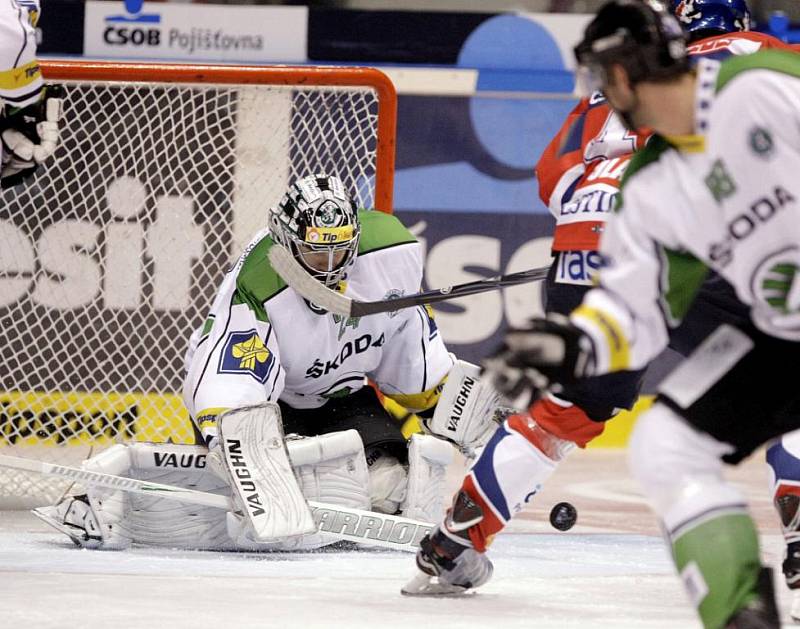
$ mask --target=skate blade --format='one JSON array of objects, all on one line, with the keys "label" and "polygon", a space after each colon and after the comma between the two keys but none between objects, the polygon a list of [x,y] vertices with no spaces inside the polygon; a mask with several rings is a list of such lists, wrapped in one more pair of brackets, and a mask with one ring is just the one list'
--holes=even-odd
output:
[{"label": "skate blade", "polygon": [[790,615],[795,624],[800,624],[800,591],[794,590],[793,593],[793,598],[790,611]]},{"label": "skate blade", "polygon": [[401,594],[405,596],[422,597],[459,597],[472,596],[474,591],[463,587],[449,584],[440,583],[438,579],[424,573],[420,572],[401,589]]},{"label": "skate blade", "polygon": [[49,509],[53,509],[53,507],[32,508],[31,513],[39,519],[61,533],[65,534],[77,547],[83,547],[80,537],[74,533],[72,529],[68,526],[51,516],[48,512]]}]

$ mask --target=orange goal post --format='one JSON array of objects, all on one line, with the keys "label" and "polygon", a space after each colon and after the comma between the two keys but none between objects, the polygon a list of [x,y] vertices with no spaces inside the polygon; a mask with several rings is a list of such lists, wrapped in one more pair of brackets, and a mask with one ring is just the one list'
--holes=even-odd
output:
[{"label": "orange goal post", "polygon": [[[0,453],[71,465],[121,441],[191,442],[193,434],[180,400],[184,354],[190,333],[203,321],[222,275],[253,235],[266,225],[266,212],[295,178],[321,171],[340,176],[360,206],[391,212],[395,151],[396,95],[391,81],[377,69],[353,67],[230,66],[76,61],[43,61],[45,81],[65,85],[66,97],[61,143],[55,155],[33,179],[2,193],[0,220]],[[0,468],[0,507],[27,507],[56,500],[67,486],[52,479]]]}]

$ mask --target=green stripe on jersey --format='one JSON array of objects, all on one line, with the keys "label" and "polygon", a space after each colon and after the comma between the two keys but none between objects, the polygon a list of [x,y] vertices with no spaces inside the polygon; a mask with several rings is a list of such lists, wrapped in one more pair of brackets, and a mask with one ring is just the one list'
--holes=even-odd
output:
[{"label": "green stripe on jersey", "polygon": [[215,319],[215,315],[209,315],[209,316],[204,323],[201,333],[201,338],[206,337],[210,332],[213,326]]},{"label": "green stripe on jersey", "polygon": [[270,236],[266,236],[257,243],[247,255],[236,279],[236,292],[233,298],[233,305],[240,304],[247,304],[254,312],[258,320],[267,322],[268,320],[263,304],[285,288],[286,284],[272,267],[267,256],[269,249],[274,245]]},{"label": "green stripe on jersey", "polygon": [[673,557],[680,576],[691,599],[700,614],[704,627],[717,629],[724,627],[733,614],[757,597],[757,582],[760,569],[760,559],[757,535],[752,519],[744,513],[737,513],[720,516],[704,522],[682,534],[672,542]]},{"label": "green stripe on jersey", "polygon": [[379,211],[362,211],[358,212],[361,225],[361,234],[359,244],[359,255],[399,245],[417,242],[417,240],[395,216]]},{"label": "green stripe on jersey", "polygon": [[660,247],[660,255],[663,267],[662,284],[662,307],[671,325],[678,325],[688,311],[697,293],[707,276],[709,269],[703,262],[688,252],[680,252]]},{"label": "green stripe on jersey", "polygon": [[718,93],[733,79],[745,71],[762,69],[776,72],[800,78],[800,55],[792,51],[774,50],[766,50],[746,55],[734,56],[723,62],[718,75],[716,89]]}]

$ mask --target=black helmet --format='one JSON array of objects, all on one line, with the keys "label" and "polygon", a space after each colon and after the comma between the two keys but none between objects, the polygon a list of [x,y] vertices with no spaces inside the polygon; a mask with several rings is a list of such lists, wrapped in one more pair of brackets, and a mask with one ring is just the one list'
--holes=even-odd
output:
[{"label": "black helmet", "polygon": [[[619,64],[625,69],[632,84],[645,80],[656,81],[675,77],[689,70],[686,47],[687,36],[674,15],[664,6],[655,0],[613,0],[603,6],[586,28],[583,41],[576,46],[574,52],[582,71],[589,74],[591,82],[606,85],[606,69],[612,64]],[[600,89],[596,84],[593,89]]]}]

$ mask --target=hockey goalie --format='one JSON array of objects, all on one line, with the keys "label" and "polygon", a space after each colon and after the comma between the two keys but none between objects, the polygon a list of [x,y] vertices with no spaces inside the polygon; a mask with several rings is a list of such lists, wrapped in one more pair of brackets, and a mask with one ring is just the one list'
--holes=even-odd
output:
[{"label": "hockey goalie", "polygon": [[[257,234],[223,280],[203,326],[192,334],[186,359],[183,399],[195,426],[199,445],[118,444],[83,463],[86,469],[229,495],[234,506],[230,511],[183,504],[161,497],[136,495],[96,487],[81,495],[66,496],[56,505],[35,510],[37,515],[83,547],[117,549],[136,543],[211,549],[310,549],[337,541],[331,534],[317,532],[307,501],[311,500],[427,521],[437,521],[444,513],[445,473],[455,446],[465,451],[482,445],[493,431],[497,393],[477,380],[478,367],[455,359],[446,349],[430,310],[422,307],[361,318],[341,318],[303,299],[271,267],[266,253],[274,246],[286,247],[316,280],[358,299],[375,300],[418,291],[423,279],[422,246],[393,215],[357,209],[339,178],[321,174],[298,179],[268,214],[268,228]],[[407,441],[396,421],[386,412],[368,378],[382,394],[421,415],[427,434],[415,434]]]},{"label": "hockey goalie", "polygon": [[37,173],[41,166],[51,161],[60,141],[60,122],[62,117],[64,93],[63,86],[45,85],[36,55],[36,28],[41,13],[40,0],[11,1],[0,6],[0,85],[0,188],[6,189],[22,185]]}]

